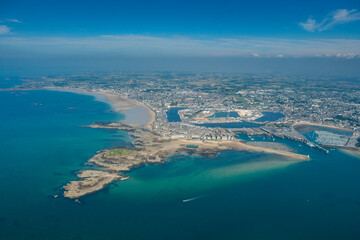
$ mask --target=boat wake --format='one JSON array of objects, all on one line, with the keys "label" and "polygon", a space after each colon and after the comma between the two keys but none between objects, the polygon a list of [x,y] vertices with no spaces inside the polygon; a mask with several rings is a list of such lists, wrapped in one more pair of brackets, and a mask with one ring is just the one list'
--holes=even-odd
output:
[{"label": "boat wake", "polygon": [[183,204],[184,203],[192,201],[197,200],[204,197],[205,196],[199,196],[195,197],[187,199],[182,200]]}]

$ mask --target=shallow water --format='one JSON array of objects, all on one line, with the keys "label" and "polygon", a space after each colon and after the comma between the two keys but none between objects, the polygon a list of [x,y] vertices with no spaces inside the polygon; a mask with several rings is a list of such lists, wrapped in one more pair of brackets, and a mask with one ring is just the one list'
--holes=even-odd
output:
[{"label": "shallow water", "polygon": [[275,155],[261,153],[230,151],[219,153],[219,157],[214,159],[185,155],[173,156],[163,164],[151,164],[138,167],[129,172],[130,180],[112,184],[104,190],[80,199],[84,204],[77,204],[70,200],[59,197],[55,199],[50,195],[63,193],[60,187],[70,180],[76,179],[75,174],[96,151],[108,147],[129,145],[128,135],[121,131],[82,128],[78,126],[96,121],[106,121],[123,120],[124,116],[112,112],[110,107],[102,102],[94,101],[94,97],[61,92],[42,91],[14,92],[0,92],[0,105],[2,112],[0,119],[0,149],[2,154],[0,160],[0,239],[190,239],[358,239],[360,235],[360,190],[358,186],[360,179],[360,159],[333,149],[329,155],[300,143],[279,139],[270,139],[255,136],[254,141],[276,141],[287,145],[299,153],[310,155],[312,161],[298,162]]}]

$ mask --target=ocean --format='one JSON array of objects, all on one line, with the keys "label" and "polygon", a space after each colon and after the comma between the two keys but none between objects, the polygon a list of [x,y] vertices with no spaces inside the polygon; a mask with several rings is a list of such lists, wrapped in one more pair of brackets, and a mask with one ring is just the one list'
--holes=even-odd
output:
[{"label": "ocean", "polygon": [[99,192],[80,198],[82,205],[64,197],[53,198],[54,194],[63,194],[61,187],[69,181],[76,179],[76,174],[79,170],[92,167],[84,165],[88,159],[100,149],[118,146],[130,146],[130,139],[125,132],[120,131],[84,128],[80,126],[96,121],[119,121],[125,119],[124,115],[113,112],[108,104],[97,101],[94,97],[72,93],[49,91],[0,91],[0,121],[0,239],[37,239],[67,239],[71,240],[106,239],[293,239],[360,239],[360,158],[349,155],[339,150],[331,150],[329,155],[300,143],[282,139],[270,139],[255,136],[254,141],[273,141],[285,144],[299,153],[311,155],[311,161],[300,162],[275,155],[243,151],[227,151],[219,153],[217,158],[207,158],[195,155],[179,155],[171,157],[163,164],[151,164],[138,167],[127,173],[130,177],[128,181],[115,182]]}]

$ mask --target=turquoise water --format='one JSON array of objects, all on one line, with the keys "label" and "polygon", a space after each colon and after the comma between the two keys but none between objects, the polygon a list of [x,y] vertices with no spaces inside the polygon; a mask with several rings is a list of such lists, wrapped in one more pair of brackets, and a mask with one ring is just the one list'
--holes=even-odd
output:
[{"label": "turquoise water", "polygon": [[[122,115],[113,113],[105,103],[93,101],[93,97],[70,93],[43,91],[22,92],[0,92],[0,105],[2,112],[0,119],[0,204],[0,239],[200,239],[358,239],[360,235],[360,159],[333,149],[329,155],[300,143],[279,139],[274,140],[288,145],[299,153],[310,154],[312,161],[299,163],[293,160],[278,156],[260,153],[230,151],[220,152],[218,158],[209,159],[198,156],[179,155],[168,159],[166,163],[141,166],[129,172],[130,180],[112,184],[104,190],[81,199],[82,205],[61,197],[55,199],[50,195],[62,193],[60,187],[70,180],[76,179],[75,174],[96,151],[103,148],[130,144],[126,133],[118,131],[82,128],[78,126],[96,121],[110,121],[124,119]],[[257,136],[255,140],[274,141]]]}]

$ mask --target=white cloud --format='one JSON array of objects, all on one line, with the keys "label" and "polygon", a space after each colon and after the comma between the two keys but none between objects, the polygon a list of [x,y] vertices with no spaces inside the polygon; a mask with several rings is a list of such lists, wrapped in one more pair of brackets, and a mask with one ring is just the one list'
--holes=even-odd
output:
[{"label": "white cloud", "polygon": [[10,32],[10,28],[8,26],[4,25],[0,25],[0,34],[6,34]]},{"label": "white cloud", "polygon": [[104,36],[84,37],[73,38],[67,37],[29,37],[25,38],[17,37],[4,37],[0,38],[0,48],[6,49],[10,46],[18,51],[29,52],[36,54],[100,54],[135,56],[165,56],[184,57],[197,56],[204,57],[219,56],[262,57],[264,58],[269,57],[334,57],[351,58],[360,56],[360,40],[356,39],[320,39],[306,40],[292,39],[270,38],[247,38],[241,37],[235,38],[191,38],[182,36],[170,37],[163,37],[144,35],[108,35]]},{"label": "white cloud", "polygon": [[357,11],[357,9],[348,10],[346,9],[339,9],[329,14],[328,17],[324,18],[322,21],[318,22],[311,17],[308,18],[306,22],[299,23],[300,26],[305,30],[310,32],[314,32],[316,31],[320,32],[328,29],[334,26],[335,25],[344,24],[346,23],[355,21],[360,20],[360,12]]},{"label": "white cloud", "polygon": [[20,23],[21,23],[23,22],[17,19],[6,19],[7,22]]},{"label": "white cloud", "polygon": [[314,32],[315,31],[321,27],[321,24],[317,24],[315,20],[310,17],[311,18],[308,18],[307,22],[301,23],[298,24],[303,27],[303,29],[310,32]]}]

